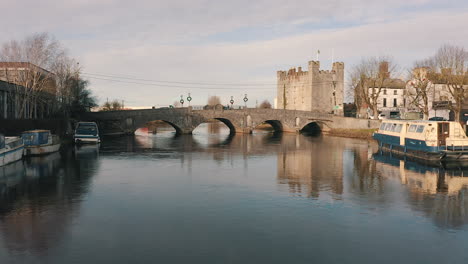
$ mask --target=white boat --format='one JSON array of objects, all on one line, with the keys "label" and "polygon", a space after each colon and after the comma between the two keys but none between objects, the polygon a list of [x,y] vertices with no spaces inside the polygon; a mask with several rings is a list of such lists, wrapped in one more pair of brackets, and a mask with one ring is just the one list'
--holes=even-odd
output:
[{"label": "white boat", "polygon": [[75,130],[74,137],[74,142],[77,144],[84,143],[88,143],[95,144],[100,143],[99,130],[97,124],[94,122],[78,122],[78,123]]},{"label": "white boat", "polygon": [[4,137],[4,136],[0,134],[0,166],[6,165],[7,164],[12,163],[21,159],[23,155],[24,147],[23,140],[19,137]]},{"label": "white boat", "polygon": [[384,120],[381,125],[378,131],[374,133],[373,138],[378,141],[380,147],[395,153],[430,160],[457,160],[468,159],[468,139],[463,128],[460,123],[452,121],[426,121],[404,120]]},{"label": "white boat", "polygon": [[56,152],[59,150],[61,145],[59,137],[51,134],[50,130],[33,130],[29,131],[22,132],[22,138],[24,142],[25,148],[25,156],[32,155],[41,155]]}]

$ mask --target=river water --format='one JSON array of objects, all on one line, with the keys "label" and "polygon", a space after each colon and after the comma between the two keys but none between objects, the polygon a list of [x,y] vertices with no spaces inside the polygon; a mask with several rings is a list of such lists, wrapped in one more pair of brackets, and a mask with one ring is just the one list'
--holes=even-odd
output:
[{"label": "river water", "polygon": [[262,133],[229,137],[227,130],[213,131],[205,126],[195,130],[194,135],[176,137],[171,133],[105,139],[100,147],[87,146],[80,148],[64,147],[60,153],[28,159],[0,168],[0,263],[468,263],[468,176],[468,169],[458,164],[449,168],[431,167],[379,153],[375,143],[361,140],[320,136]]}]

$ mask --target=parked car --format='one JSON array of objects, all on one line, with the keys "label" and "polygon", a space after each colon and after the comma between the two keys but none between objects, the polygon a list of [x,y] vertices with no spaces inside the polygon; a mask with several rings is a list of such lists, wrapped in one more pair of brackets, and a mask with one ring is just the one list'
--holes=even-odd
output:
[{"label": "parked car", "polygon": [[432,117],[428,119],[431,121],[446,121],[448,120],[442,117]]},{"label": "parked car", "polygon": [[[377,118],[380,120],[387,119],[386,115],[384,114],[379,114]],[[374,117],[373,116],[369,116],[369,119],[374,119]]]}]

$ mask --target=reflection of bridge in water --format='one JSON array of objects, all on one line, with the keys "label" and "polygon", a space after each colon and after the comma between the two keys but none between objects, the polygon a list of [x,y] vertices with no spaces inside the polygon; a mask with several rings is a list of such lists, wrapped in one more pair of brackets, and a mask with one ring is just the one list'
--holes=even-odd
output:
[{"label": "reflection of bridge in water", "polygon": [[[415,211],[422,212],[439,226],[452,228],[468,223],[468,195],[468,167],[455,167],[448,169],[433,167],[376,154],[378,147],[374,142],[360,141],[331,137],[307,137],[300,135],[271,133],[256,135],[228,135],[208,138],[195,136],[165,137],[128,137],[128,151],[147,152],[152,156],[155,152],[172,153],[168,155],[156,156],[160,158],[179,159],[184,166],[191,166],[193,160],[197,160],[203,155],[211,155],[213,160],[231,163],[239,161],[239,156],[248,165],[250,157],[275,156],[276,160],[277,182],[279,187],[295,196],[302,196],[317,199],[323,196],[338,200],[349,199],[358,201],[365,199],[362,203],[384,209],[392,204],[403,202]],[[395,188],[395,179],[399,184],[400,188]]]},{"label": "reflection of bridge in water", "polygon": [[173,126],[178,134],[191,134],[193,130],[201,124],[213,119],[221,121],[229,128],[231,133],[250,133],[259,125],[265,123],[269,124],[278,132],[318,131],[333,128],[375,128],[379,126],[379,121],[341,117],[317,112],[271,109],[252,109],[230,110],[217,109],[209,110],[193,110],[190,108],[179,108],[175,109],[155,109],[114,111],[96,112],[88,113],[82,118],[90,121],[94,121],[98,123],[102,134],[132,134],[139,128],[151,121],[163,121]]}]

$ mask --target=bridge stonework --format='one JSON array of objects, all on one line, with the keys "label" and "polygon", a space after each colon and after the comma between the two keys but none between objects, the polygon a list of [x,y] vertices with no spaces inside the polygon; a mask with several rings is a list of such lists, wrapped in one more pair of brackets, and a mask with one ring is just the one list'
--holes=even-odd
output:
[{"label": "bridge stonework", "polygon": [[145,126],[148,122],[157,120],[164,121],[173,126],[178,134],[191,134],[194,129],[201,124],[210,120],[215,119],[220,121],[227,125],[230,129],[231,133],[250,133],[259,125],[265,122],[270,124],[277,132],[298,132],[304,129],[307,125],[312,124],[324,131],[334,128],[359,128],[361,129],[378,127],[378,121],[341,117],[317,112],[293,110],[271,109],[212,110],[193,110],[190,108],[177,108],[175,109],[156,109],[134,110],[94,112],[85,114],[82,118],[88,121],[93,121],[97,122],[102,134],[133,134],[137,129]]}]

